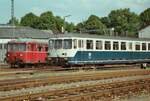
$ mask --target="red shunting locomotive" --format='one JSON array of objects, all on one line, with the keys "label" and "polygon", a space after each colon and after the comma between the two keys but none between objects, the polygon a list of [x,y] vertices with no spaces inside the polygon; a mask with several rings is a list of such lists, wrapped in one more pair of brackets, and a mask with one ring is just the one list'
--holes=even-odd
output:
[{"label": "red shunting locomotive", "polygon": [[47,40],[43,41],[45,40],[28,39],[15,39],[17,40],[13,40],[9,42],[8,41],[7,55],[6,57],[7,63],[11,65],[11,67],[19,67],[30,66],[42,64],[46,64],[47,62],[47,56],[48,48],[48,44]]}]

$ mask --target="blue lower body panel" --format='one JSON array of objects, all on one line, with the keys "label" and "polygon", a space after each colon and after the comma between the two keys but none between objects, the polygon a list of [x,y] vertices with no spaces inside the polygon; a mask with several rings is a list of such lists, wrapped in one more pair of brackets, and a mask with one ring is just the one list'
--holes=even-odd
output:
[{"label": "blue lower body panel", "polygon": [[147,62],[145,63],[150,62],[150,52],[122,52],[106,51],[78,51],[74,57],[69,58],[69,64],[105,64],[120,63],[132,63],[145,62]]}]

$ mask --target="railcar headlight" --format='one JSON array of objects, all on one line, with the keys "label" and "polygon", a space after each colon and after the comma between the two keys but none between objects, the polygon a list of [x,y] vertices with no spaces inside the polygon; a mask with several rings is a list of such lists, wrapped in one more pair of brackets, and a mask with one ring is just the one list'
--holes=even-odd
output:
[{"label": "railcar headlight", "polygon": [[8,57],[11,55],[7,54]]},{"label": "railcar headlight", "polygon": [[23,54],[20,54],[20,56],[23,56]]}]

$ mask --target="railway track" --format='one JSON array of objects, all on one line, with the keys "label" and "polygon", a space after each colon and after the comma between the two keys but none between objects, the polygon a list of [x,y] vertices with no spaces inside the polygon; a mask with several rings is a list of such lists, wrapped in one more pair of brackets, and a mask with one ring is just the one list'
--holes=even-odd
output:
[{"label": "railway track", "polygon": [[65,89],[61,90],[56,90],[44,92],[39,93],[27,94],[17,96],[13,96],[2,98],[0,98],[0,101],[20,101],[22,100],[35,101],[39,100],[37,101],[94,101],[98,100],[103,101],[111,101],[114,97],[119,96],[124,96],[130,94],[132,91],[132,93],[136,93],[145,90],[150,91],[150,78],[145,78],[139,79],[137,78],[136,80],[118,81],[117,81],[110,83],[96,84],[98,85],[83,86],[72,88]]},{"label": "railway track", "polygon": [[46,77],[25,79],[11,80],[6,80],[0,81],[0,91],[6,91],[19,89],[26,88],[36,87],[49,85],[52,84],[68,83],[73,82],[85,81],[92,80],[98,80],[114,78],[124,77],[133,76],[144,75],[148,75],[150,74],[150,70],[130,70],[126,71],[122,71],[110,72],[106,72],[98,73],[100,72],[93,74],[95,73],[88,74],[72,75],[60,76],[56,76]]}]

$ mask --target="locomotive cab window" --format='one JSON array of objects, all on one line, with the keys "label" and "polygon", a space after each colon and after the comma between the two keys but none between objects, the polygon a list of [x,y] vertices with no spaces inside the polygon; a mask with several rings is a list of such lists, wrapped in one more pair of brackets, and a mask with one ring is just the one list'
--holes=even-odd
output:
[{"label": "locomotive cab window", "polygon": [[113,42],[113,50],[119,50],[119,42]]},{"label": "locomotive cab window", "polygon": [[121,50],[126,50],[126,42],[121,42]]},{"label": "locomotive cab window", "polygon": [[72,47],[72,39],[64,39],[63,45],[63,49],[71,49]]},{"label": "locomotive cab window", "polygon": [[86,43],[86,48],[89,49],[93,49],[93,40],[87,40]]},{"label": "locomotive cab window", "polygon": [[142,43],[142,50],[146,50],[146,43]]},{"label": "locomotive cab window", "polygon": [[111,42],[109,41],[105,41],[105,50],[110,50],[111,48]]},{"label": "locomotive cab window", "polygon": [[102,41],[96,41],[96,49],[98,50],[102,50]]},{"label": "locomotive cab window", "polygon": [[140,43],[135,43],[135,48],[136,50],[140,50]]}]

